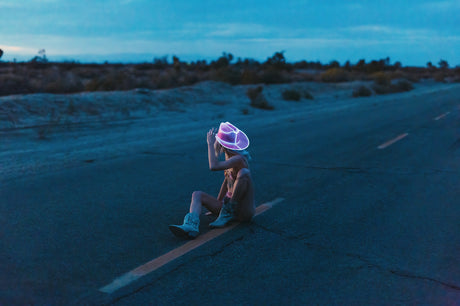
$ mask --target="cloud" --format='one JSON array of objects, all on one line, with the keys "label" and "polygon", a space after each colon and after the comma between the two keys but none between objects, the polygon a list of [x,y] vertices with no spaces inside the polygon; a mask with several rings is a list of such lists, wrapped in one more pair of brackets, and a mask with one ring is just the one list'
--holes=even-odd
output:
[{"label": "cloud", "polygon": [[442,35],[436,31],[430,29],[416,28],[404,28],[394,27],[382,25],[360,25],[362,26],[347,27],[342,30],[345,35],[364,35],[385,37],[392,38],[396,40],[401,39],[420,40],[431,39],[435,37],[442,37]]},{"label": "cloud", "polygon": [[56,3],[60,0],[23,0],[19,1],[15,0],[0,0],[0,8],[22,8],[33,5],[41,5],[49,3]]},{"label": "cloud", "polygon": [[435,1],[423,3],[420,4],[420,7],[425,10],[434,11],[445,11],[456,10],[460,10],[460,2],[457,0],[453,0],[449,1]]},{"label": "cloud", "polygon": [[439,13],[448,13],[453,11],[460,10],[460,1],[454,0],[456,1],[432,1],[420,4],[418,7],[424,11],[428,11],[428,13],[436,12]]},{"label": "cloud", "polygon": [[268,27],[258,24],[251,24],[231,23],[233,24],[215,25],[210,27],[211,31],[208,34],[208,36],[217,38],[222,37],[226,38],[231,37],[242,37],[255,36],[266,35],[272,32]]},{"label": "cloud", "polygon": [[212,23],[208,24],[187,23],[183,27],[168,31],[168,35],[172,35],[178,37],[189,37],[193,39],[200,39],[204,38],[215,39],[221,39],[242,38],[266,36],[269,34],[275,32],[271,28],[260,24],[248,23],[237,23],[215,24]]},{"label": "cloud", "polygon": [[7,8],[17,8],[22,6],[22,3],[12,0],[14,1],[0,1],[0,8],[6,9]]},{"label": "cloud", "polygon": [[38,49],[34,49],[27,47],[16,46],[8,45],[0,45],[0,49],[2,49],[5,53],[10,52],[14,52],[14,53],[27,55],[28,54],[36,53]]}]

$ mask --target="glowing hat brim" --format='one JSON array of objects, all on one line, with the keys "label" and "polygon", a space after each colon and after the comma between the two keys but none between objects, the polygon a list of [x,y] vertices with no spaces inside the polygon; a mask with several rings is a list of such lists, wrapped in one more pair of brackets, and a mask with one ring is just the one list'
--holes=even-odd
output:
[{"label": "glowing hat brim", "polygon": [[[249,147],[249,139],[245,133],[234,126],[230,123],[229,122],[225,122],[220,124],[219,131],[217,135],[216,136],[216,140],[224,147],[231,150],[235,150],[237,151],[244,150]],[[232,133],[235,133],[235,141],[233,142],[226,141],[222,139],[219,135],[219,133],[227,133],[222,130],[226,130],[228,131],[230,129]]]}]

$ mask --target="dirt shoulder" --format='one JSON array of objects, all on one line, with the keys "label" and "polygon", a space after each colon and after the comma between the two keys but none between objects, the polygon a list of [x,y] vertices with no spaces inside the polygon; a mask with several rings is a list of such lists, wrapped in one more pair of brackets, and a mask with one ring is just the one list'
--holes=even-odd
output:
[{"label": "dirt shoulder", "polygon": [[[19,95],[0,98],[0,154],[1,180],[5,180],[92,163],[96,161],[105,161],[139,152],[146,152],[153,150],[167,154],[174,153],[174,142],[198,140],[210,127],[216,126],[222,121],[230,121],[243,127],[271,124],[281,124],[289,119],[307,113],[339,111],[351,107],[379,103],[404,97],[414,97],[429,93],[457,88],[460,84],[449,84],[430,82],[422,82],[415,84],[415,89],[405,93],[357,98],[352,98],[352,91],[366,82],[356,82],[332,84],[310,82],[263,86],[263,95],[275,109],[267,110],[252,107],[246,94],[248,89],[256,86],[233,86],[217,82],[204,82],[196,85],[167,90],[148,90],[142,89],[120,92],[106,92],[63,95],[43,94]],[[302,92],[309,92],[315,99],[302,98],[298,101],[287,101],[283,99],[282,92],[287,89],[292,89]]]}]

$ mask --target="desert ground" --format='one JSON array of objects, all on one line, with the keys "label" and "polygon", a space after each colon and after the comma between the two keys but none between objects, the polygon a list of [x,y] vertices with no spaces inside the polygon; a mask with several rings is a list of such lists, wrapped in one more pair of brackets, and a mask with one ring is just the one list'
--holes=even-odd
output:
[{"label": "desert ground", "polygon": [[[113,304],[118,305],[165,304],[323,304],[365,305],[424,304],[459,305],[460,298],[459,179],[460,84],[424,80],[414,84],[414,90],[402,93],[354,98],[351,93],[366,82],[325,83],[307,82],[263,86],[263,93],[273,110],[252,107],[246,91],[256,85],[232,85],[209,81],[190,86],[161,90],[136,89],[131,91],[17,95],[0,97],[0,219],[1,223],[0,272],[0,304]],[[247,225],[243,225],[118,291],[108,294],[98,290],[121,275],[185,243],[171,235],[166,225],[180,222],[187,211],[191,193],[196,189],[213,193],[221,184],[221,175],[207,170],[206,132],[223,121],[230,121],[245,131],[251,140],[252,168],[258,205],[281,197],[283,201]],[[310,92],[313,98],[287,102],[282,96],[283,89],[293,89]],[[200,230],[207,232],[208,217],[203,215]]]}]

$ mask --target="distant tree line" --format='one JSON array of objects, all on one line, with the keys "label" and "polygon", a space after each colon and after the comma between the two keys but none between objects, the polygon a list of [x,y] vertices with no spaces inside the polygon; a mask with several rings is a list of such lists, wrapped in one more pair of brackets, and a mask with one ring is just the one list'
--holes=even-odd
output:
[{"label": "distant tree line", "polygon": [[[172,61],[168,61],[168,56],[156,57],[150,62],[134,64],[108,63],[99,64],[95,63],[83,64],[76,61],[53,62],[47,58],[45,49],[41,49],[31,60],[24,62],[8,62],[0,61],[0,95],[47,92],[52,93],[69,93],[87,91],[131,90],[136,88],[159,89],[190,85],[208,80],[224,82],[234,85],[261,84],[268,84],[311,81],[320,82],[342,82],[358,80],[378,80],[384,84],[396,79],[406,79],[414,83],[423,78],[432,78],[438,81],[460,81],[460,67],[450,68],[446,60],[441,59],[437,67],[430,62],[425,67],[405,67],[398,61],[391,63],[390,58],[367,61],[363,58],[355,63],[348,61],[342,64],[335,60],[325,64],[318,61],[306,61],[288,62],[283,51],[276,52],[264,61],[238,57],[226,52],[213,61],[199,60],[188,62],[182,61],[176,56],[172,56]],[[0,49],[0,57],[4,54]]]}]

